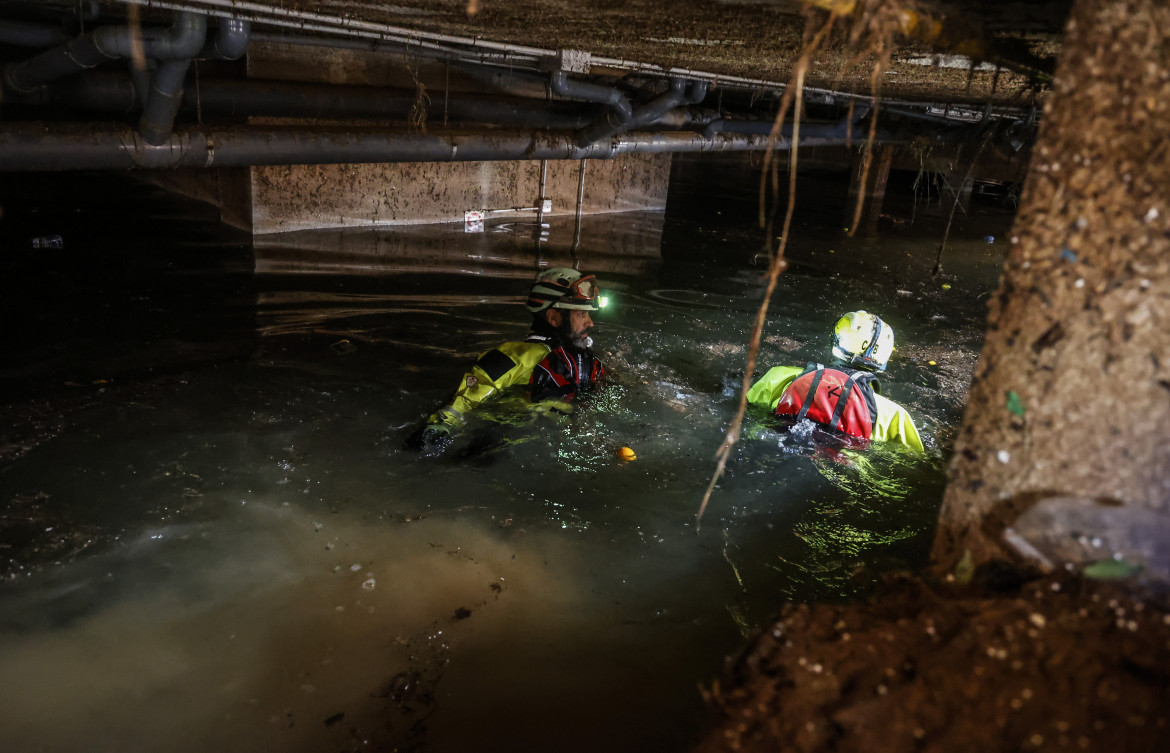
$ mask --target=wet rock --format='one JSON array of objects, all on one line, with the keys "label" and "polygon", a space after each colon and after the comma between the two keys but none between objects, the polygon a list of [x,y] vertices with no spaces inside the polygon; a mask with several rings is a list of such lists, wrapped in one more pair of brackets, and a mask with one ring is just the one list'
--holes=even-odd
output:
[{"label": "wet rock", "polygon": [[1170,593],[1170,550],[1164,544],[1170,540],[1170,516],[1144,508],[1121,504],[1109,499],[1070,497],[1050,497],[1038,501],[1023,513],[1005,533],[1004,539],[1020,556],[1046,564],[1046,570],[1069,563],[1081,569],[1110,558],[1138,566],[1143,582]]}]

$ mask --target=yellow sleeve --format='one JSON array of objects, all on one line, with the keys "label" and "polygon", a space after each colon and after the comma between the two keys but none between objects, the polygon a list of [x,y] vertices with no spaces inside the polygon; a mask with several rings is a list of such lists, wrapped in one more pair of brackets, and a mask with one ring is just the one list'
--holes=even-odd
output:
[{"label": "yellow sleeve", "polygon": [[750,404],[774,410],[786,388],[805,370],[801,367],[778,366],[771,369],[749,389],[748,400]]},{"label": "yellow sleeve", "polygon": [[463,375],[451,401],[428,418],[428,423],[445,423],[452,426],[459,426],[465,419],[465,414],[477,408],[485,401],[500,391],[517,384],[528,384],[533,369],[549,351],[549,347],[541,343],[509,342],[481,354],[470,370]]},{"label": "yellow sleeve", "polygon": [[903,407],[891,400],[879,394],[875,393],[877,408],[877,420],[874,432],[873,439],[880,441],[897,441],[920,453],[925,452],[921,439],[910,415]]}]

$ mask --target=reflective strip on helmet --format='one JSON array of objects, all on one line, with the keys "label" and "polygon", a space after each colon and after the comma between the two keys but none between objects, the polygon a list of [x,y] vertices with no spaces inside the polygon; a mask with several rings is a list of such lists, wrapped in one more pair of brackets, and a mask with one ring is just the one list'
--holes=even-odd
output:
[{"label": "reflective strip on helmet", "polygon": [[871,341],[861,357],[869,361],[873,362],[873,354],[878,345],[879,339],[882,329],[883,323],[879,316],[873,315],[874,321],[874,328]]}]

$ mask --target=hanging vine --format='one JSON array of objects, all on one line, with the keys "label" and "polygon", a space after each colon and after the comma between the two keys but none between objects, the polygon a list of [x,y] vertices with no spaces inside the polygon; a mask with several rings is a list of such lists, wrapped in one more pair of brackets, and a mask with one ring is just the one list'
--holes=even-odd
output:
[{"label": "hanging vine", "polygon": [[[698,530],[714,489],[725,471],[728,460],[741,432],[764,325],[779,275],[788,266],[784,256],[795,207],[800,125],[802,117],[804,81],[811,64],[829,36],[835,22],[844,15],[851,15],[853,20],[848,35],[848,46],[859,51],[846,68],[851,69],[866,59],[875,58],[870,78],[872,106],[869,134],[862,169],[862,184],[867,179],[876,129],[881,79],[888,66],[896,37],[906,33],[908,19],[918,20],[917,4],[903,0],[814,0],[808,4],[828,10],[828,15],[811,9],[807,14],[802,51],[793,68],[790,85],[786,87],[770,133],[761,172],[759,199],[759,220],[770,242],[773,237],[774,213],[767,212],[767,189],[770,177],[773,196],[779,196],[779,171],[775,153],[789,109],[794,111],[790,149],[787,207],[776,251],[771,258],[763,299],[755,317],[750,335],[743,381],[737,410],[716,453],[716,468],[706,489],[696,516],[696,526]],[[864,191],[860,193],[850,233],[856,228],[862,209]]]}]

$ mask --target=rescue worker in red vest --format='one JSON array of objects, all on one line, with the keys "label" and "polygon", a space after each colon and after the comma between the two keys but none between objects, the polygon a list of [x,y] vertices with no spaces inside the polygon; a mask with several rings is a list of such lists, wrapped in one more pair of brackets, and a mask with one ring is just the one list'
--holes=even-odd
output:
[{"label": "rescue worker in red vest", "polygon": [[873,372],[884,372],[894,347],[893,329],[877,316],[864,311],[846,313],[837,323],[832,336],[832,364],[811,363],[806,368],[782,366],[773,367],[749,390],[748,399],[751,404],[766,407],[775,415],[797,421],[807,418],[833,431],[864,440],[897,441],[920,453],[925,451],[910,414],[903,407],[879,393],[879,384]]},{"label": "rescue worker in red vest", "polygon": [[428,418],[426,425],[408,440],[409,445],[417,447],[445,443],[453,429],[462,425],[468,413],[509,388],[519,386],[526,388],[530,402],[545,409],[566,413],[571,412],[573,399],[596,384],[604,373],[603,366],[592,350],[592,338],[587,335],[593,324],[590,314],[599,310],[604,301],[593,275],[583,275],[572,268],[548,268],[538,275],[530,291],[526,307],[533,317],[531,330],[525,341],[504,343],[481,354],[470,370],[463,375],[451,400]]}]

